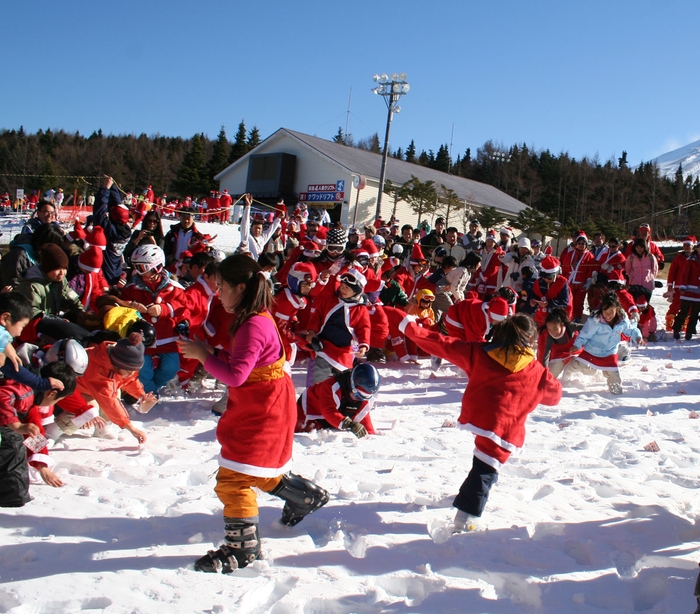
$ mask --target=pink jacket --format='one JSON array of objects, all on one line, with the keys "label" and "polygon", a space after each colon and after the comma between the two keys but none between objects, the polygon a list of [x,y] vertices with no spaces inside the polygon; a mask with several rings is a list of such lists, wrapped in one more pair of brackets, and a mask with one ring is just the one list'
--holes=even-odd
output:
[{"label": "pink jacket", "polygon": [[639,285],[653,292],[655,279],[658,274],[658,263],[656,258],[649,252],[645,253],[641,258],[634,252],[626,258],[625,269],[628,279],[630,285]]}]

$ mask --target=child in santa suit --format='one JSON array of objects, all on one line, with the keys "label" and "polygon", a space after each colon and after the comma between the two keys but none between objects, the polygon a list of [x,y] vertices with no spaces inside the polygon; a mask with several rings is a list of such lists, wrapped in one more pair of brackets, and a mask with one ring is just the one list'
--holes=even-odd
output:
[{"label": "child in santa suit", "polygon": [[308,262],[297,262],[290,268],[286,278],[286,287],[278,294],[274,298],[272,314],[278,327],[285,349],[288,366],[292,368],[296,359],[298,348],[298,336],[301,332],[297,327],[299,322],[297,314],[307,308],[308,302],[307,297],[316,284],[316,268]]},{"label": "child in santa suit", "polygon": [[453,530],[457,532],[476,528],[487,501],[491,487],[498,480],[498,472],[512,453],[522,447],[525,437],[525,425],[527,417],[539,404],[554,406],[559,403],[562,393],[561,385],[545,367],[536,360],[533,348],[537,332],[533,319],[524,314],[516,314],[503,320],[493,328],[491,342],[487,344],[465,342],[460,339],[442,335],[419,326],[412,317],[392,308],[386,308],[389,320],[427,352],[449,361],[466,371],[469,379],[462,400],[462,408],[458,422],[460,427],[475,433],[475,448],[470,471],[453,503],[457,509]]},{"label": "child in santa suit", "polygon": [[227,573],[246,566],[260,557],[261,550],[258,530],[259,514],[255,487],[285,500],[281,523],[293,526],[328,502],[329,496],[325,490],[300,476],[287,472],[291,465],[296,413],[295,391],[291,378],[284,370],[285,354],[279,334],[269,310],[272,306],[272,296],[268,279],[257,262],[245,255],[234,255],[224,260],[219,267],[220,300],[226,311],[234,316],[229,352],[219,351],[199,342],[180,340],[178,344],[183,355],[200,361],[208,373],[229,385],[228,406],[218,423],[216,435],[221,448],[215,491],[224,506],[225,544],[200,558],[194,565],[197,571]]},{"label": "child in santa suit", "polygon": [[500,296],[495,296],[489,301],[484,301],[477,298],[474,292],[470,292],[464,300],[451,306],[448,310],[444,320],[447,334],[468,342],[482,342],[486,340],[486,336],[494,325],[511,315],[510,308],[506,299]]},{"label": "child in santa suit", "polygon": [[366,279],[357,269],[350,269],[339,276],[339,287],[333,295],[321,297],[313,302],[306,340],[316,353],[312,375],[314,384],[326,379],[334,373],[351,368],[355,357],[363,357],[369,347],[370,331],[370,319],[363,295]]},{"label": "child in santa suit", "polygon": [[584,324],[571,322],[565,310],[558,308],[547,314],[544,326],[540,330],[537,347],[538,351],[538,359],[557,379],[574,356],[578,355],[582,351],[574,349],[573,344]]},{"label": "child in santa suit", "polygon": [[82,253],[78,258],[78,265],[80,272],[69,281],[69,285],[80,297],[81,302],[87,311],[94,312],[98,312],[97,299],[109,290],[109,285],[102,272],[103,256],[103,251],[95,246],[91,246]]},{"label": "child in santa suit", "polygon": [[636,304],[639,314],[639,318],[637,325],[641,332],[644,340],[653,342],[657,340],[657,322],[655,310],[647,301],[645,296],[641,295],[636,298]]},{"label": "child in santa suit", "polygon": [[[156,331],[156,341],[155,346],[148,348],[140,375],[140,379],[146,391],[156,394],[177,375],[180,365],[176,342],[180,333],[176,329],[180,326],[179,330],[185,333],[190,321],[189,311],[185,305],[184,290],[179,283],[173,281],[164,269],[165,257],[162,248],[151,244],[138,246],[133,252],[131,260],[135,273],[130,284],[122,290],[121,298],[134,304],[129,305],[140,310],[141,305],[147,309],[144,318],[151,321]],[[157,355],[160,362],[155,366],[153,359]]]},{"label": "child in santa suit", "polygon": [[567,279],[562,275],[559,260],[552,256],[548,256],[541,261],[540,274],[533,284],[529,298],[530,306],[536,309],[534,317],[536,323],[540,326],[544,325],[546,317],[553,309],[562,308],[567,312],[567,317],[572,318],[573,310],[572,296]]},{"label": "child in santa suit", "polygon": [[369,414],[375,405],[376,397],[381,379],[375,367],[368,363],[360,363],[351,369],[344,371],[333,376],[306,389],[297,401],[298,416],[295,432],[304,432],[324,428],[336,428],[342,430],[349,430],[359,438],[376,433]]},{"label": "child in santa suit", "polygon": [[477,292],[479,298],[483,300],[485,296],[494,293],[498,286],[498,278],[501,267],[501,263],[499,259],[504,253],[497,245],[496,234],[494,230],[489,230],[486,236],[481,254],[481,263],[480,270],[473,275],[470,281],[469,288]]},{"label": "child in santa suit", "polygon": [[45,440],[36,438],[44,435],[42,408],[50,408],[64,396],[72,394],[76,385],[76,376],[70,367],[61,363],[52,363],[42,368],[40,376],[60,381],[64,389],[60,390],[55,388],[44,392],[34,392],[29,386],[8,380],[0,380],[0,507],[21,507],[31,500],[29,493],[29,465],[36,469],[45,483],[55,487],[63,486],[63,482],[52,471],[54,464],[48,453]]}]

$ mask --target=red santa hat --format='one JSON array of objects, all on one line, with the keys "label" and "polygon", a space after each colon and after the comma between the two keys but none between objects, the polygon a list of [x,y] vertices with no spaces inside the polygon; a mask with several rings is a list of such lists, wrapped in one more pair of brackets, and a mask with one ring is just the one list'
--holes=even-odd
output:
[{"label": "red santa hat", "polygon": [[501,234],[505,234],[512,238],[513,236],[513,232],[511,228],[504,226],[500,228],[499,233]]},{"label": "red santa hat", "polygon": [[576,235],[575,240],[577,241],[580,239],[584,239],[584,240],[588,241],[588,238],[584,230],[579,230]]},{"label": "red santa hat", "polygon": [[651,232],[651,228],[649,224],[647,223],[641,223],[638,229],[640,230],[644,230],[648,233],[650,234]]},{"label": "red santa hat", "polygon": [[496,230],[492,229],[486,232],[485,240],[491,240],[495,242],[497,242]]},{"label": "red santa hat", "polygon": [[554,273],[558,273],[560,270],[560,262],[556,257],[552,256],[546,256],[541,262],[540,268],[541,272],[550,274]]},{"label": "red santa hat", "polygon": [[643,295],[639,295],[636,299],[636,305],[639,310],[645,309],[648,305],[648,303],[645,296]]},{"label": "red santa hat", "polygon": [[320,255],[321,251],[316,244],[311,241],[305,241],[301,243],[303,251],[303,256],[310,258],[314,258]]},{"label": "red santa hat", "polygon": [[111,221],[116,223],[123,224],[129,224],[130,213],[129,208],[122,204],[118,204],[111,207],[109,211],[109,217]]},{"label": "red santa hat", "polygon": [[370,256],[369,252],[361,247],[350,251],[352,255],[357,262],[361,258],[369,258]]},{"label": "red santa hat", "polygon": [[497,321],[501,321],[510,315],[508,302],[503,297],[498,296],[491,299],[488,304],[488,314],[491,319]]},{"label": "red santa hat", "polygon": [[422,264],[426,264],[427,261],[422,251],[421,247],[419,243],[413,243],[412,251],[409,263],[412,265]]},{"label": "red santa hat", "polygon": [[364,239],[360,245],[360,249],[367,252],[367,253],[370,258],[379,256],[379,251],[375,243],[372,239]]},{"label": "red santa hat", "polygon": [[66,234],[67,239],[72,242],[79,240],[86,240],[86,233],[80,221],[76,220],[73,230]]},{"label": "red santa hat", "polygon": [[692,236],[688,236],[683,240],[683,244],[689,244],[694,245],[697,241],[696,237],[691,235]]},{"label": "red santa hat", "polygon": [[88,272],[97,273],[101,270],[104,258],[102,249],[100,249],[95,246],[91,246],[80,255],[78,259],[78,264],[81,270]]},{"label": "red santa hat", "polygon": [[101,226],[93,226],[92,229],[87,232],[85,241],[86,247],[94,246],[102,250],[105,250],[107,245],[107,240],[105,235],[104,230]]}]

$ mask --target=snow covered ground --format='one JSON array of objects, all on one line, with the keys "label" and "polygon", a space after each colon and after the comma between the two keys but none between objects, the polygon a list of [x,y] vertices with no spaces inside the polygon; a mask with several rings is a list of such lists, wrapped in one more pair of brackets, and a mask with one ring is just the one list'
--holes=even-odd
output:
[{"label": "snow covered ground", "polygon": [[[472,436],[449,425],[456,420],[466,379],[448,363],[433,375],[425,358],[418,367],[389,364],[381,369],[383,384],[373,419],[380,433],[358,441],[351,433],[323,432],[295,436],[294,471],[317,481],[332,493],[329,504],[292,529],[278,524],[283,502],[264,493],[259,494],[264,559],[227,577],[194,572],[192,562],[223,538],[221,506],[213,491],[218,451],[211,405],[220,394],[207,379],[205,389],[193,395],[166,398],[147,415],[133,418],[149,435],[142,447],[125,430],[114,441],[75,436],[62,440],[52,452],[65,486],[59,490],[39,483],[32,486],[33,501],[21,509],[0,509],[0,612],[52,614],[92,611],[145,613],[172,612],[308,614],[369,612],[615,614],[634,612],[685,613],[696,607],[692,594],[700,558],[700,420],[692,417],[700,399],[700,341],[677,343],[670,340],[636,350],[622,371],[626,394],[611,396],[602,377],[569,381],[559,407],[537,409],[530,418],[524,450],[506,465],[488,503],[482,531],[449,537],[444,530],[453,515],[451,501],[471,465]],[[236,244],[233,227],[224,227],[222,242]],[[304,384],[303,367],[293,373],[298,392]],[[653,299],[660,317],[666,310],[660,294]],[[644,450],[655,441],[659,452]]]}]

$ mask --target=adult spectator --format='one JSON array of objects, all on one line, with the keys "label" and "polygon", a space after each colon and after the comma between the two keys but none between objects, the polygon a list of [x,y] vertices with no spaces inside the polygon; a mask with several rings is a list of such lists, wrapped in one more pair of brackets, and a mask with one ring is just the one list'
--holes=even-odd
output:
[{"label": "adult spectator", "polygon": [[42,200],[39,204],[34,216],[27,221],[21,230],[22,234],[29,234],[35,232],[43,225],[52,224],[61,229],[57,221],[56,209],[54,204],[47,200]]},{"label": "adult spectator", "polygon": [[231,207],[233,200],[229,193],[227,189],[224,189],[220,197],[220,205],[221,211],[219,215],[219,222],[222,224],[227,223],[229,220]]},{"label": "adult spectator", "polygon": [[420,242],[422,247],[426,249],[428,258],[435,247],[444,243],[446,239],[445,222],[444,218],[438,217],[435,221],[435,225],[434,229],[423,237]]},{"label": "adult spectator", "polygon": [[457,263],[459,263],[463,260],[467,253],[464,247],[458,243],[459,233],[458,229],[455,227],[450,227],[446,229],[445,238],[445,242],[441,245],[446,251],[446,255],[454,257]]},{"label": "adult spectator", "polygon": [[659,266],[655,257],[649,248],[646,240],[642,237],[638,237],[634,242],[632,246],[632,250],[625,263],[625,269],[629,284],[629,291],[635,298],[643,293],[649,302],[653,292],[655,279],[658,274]]},{"label": "adult spectator", "polygon": [[52,243],[60,246],[64,241],[64,237],[59,228],[51,224],[44,224],[38,228],[36,232],[29,234],[18,234],[10,244],[9,252],[5,254],[0,262],[0,269],[2,280],[2,286],[7,289],[16,288],[29,268],[38,264],[40,249],[46,244]]},{"label": "adult spectator", "polygon": [[124,258],[129,263],[132,252],[139,246],[148,243],[156,245],[162,249],[164,245],[165,239],[160,214],[155,209],[148,212],[141,223],[141,228],[133,231],[131,238],[124,251]]},{"label": "adult spectator", "polygon": [[[245,194],[245,205],[240,227],[241,231],[241,243],[238,249],[238,253],[248,253],[256,262],[264,251],[266,244],[275,233],[280,226],[282,220],[280,217],[276,217],[272,224],[264,231],[264,223],[262,219],[257,218],[250,222],[250,212],[253,198],[250,194]],[[307,230],[311,226],[311,222],[308,223]],[[314,227],[318,230],[317,222]]]},{"label": "adult spectator", "polygon": [[192,244],[198,242],[203,238],[203,234],[198,231],[195,225],[194,218],[195,211],[193,207],[185,207],[180,210],[179,217],[179,222],[173,225],[165,237],[163,250],[168,264],[178,260],[183,251],[189,251]]},{"label": "adult spectator", "polygon": [[607,251],[608,247],[606,243],[606,238],[604,233],[600,232],[596,232],[593,237],[593,244],[590,249],[596,259],[596,260],[600,260],[602,253]]},{"label": "adult spectator", "polygon": [[481,223],[475,218],[469,222],[469,231],[463,235],[461,240],[466,252],[468,253],[473,251],[478,252],[484,247],[484,241],[482,238],[482,233],[479,229]]}]

